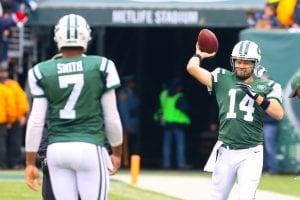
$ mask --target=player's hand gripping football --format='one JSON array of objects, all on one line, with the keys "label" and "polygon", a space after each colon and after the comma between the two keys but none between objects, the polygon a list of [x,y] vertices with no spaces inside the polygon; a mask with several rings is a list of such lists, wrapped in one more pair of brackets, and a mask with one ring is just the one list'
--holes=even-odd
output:
[{"label": "player's hand gripping football", "polygon": [[244,83],[238,82],[237,84],[236,82],[236,87],[241,89],[242,90],[250,97],[255,100],[257,99],[259,95],[257,94],[253,88],[249,85]]},{"label": "player's hand gripping football", "polygon": [[200,50],[200,47],[197,41],[196,46],[196,53],[195,51],[196,54],[201,56],[201,59],[209,58],[210,57],[214,57],[216,54],[216,52],[211,53],[203,52]]}]

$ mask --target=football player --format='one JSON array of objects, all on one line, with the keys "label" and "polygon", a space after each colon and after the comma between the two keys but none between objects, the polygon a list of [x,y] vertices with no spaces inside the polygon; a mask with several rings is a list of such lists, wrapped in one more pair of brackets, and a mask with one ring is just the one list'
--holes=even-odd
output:
[{"label": "football player", "polygon": [[[37,64],[28,73],[28,80],[33,101],[32,108],[28,122],[26,133],[26,167],[25,176],[27,185],[33,190],[37,190],[36,182],[40,182],[39,173],[35,163],[37,151],[40,143],[45,121],[47,121],[48,133],[47,161],[54,195],[56,200],[77,199],[79,194],[82,199],[107,199],[109,182],[109,175],[115,174],[120,167],[121,161],[122,127],[116,105],[115,89],[120,85],[119,77],[113,62],[105,57],[86,55],[84,53],[91,38],[89,25],[83,17],[73,14],[69,14],[60,19],[54,29],[54,37],[61,55],[54,58]],[[104,146],[106,137],[112,148],[112,155],[109,156]]]},{"label": "football player", "polygon": [[295,75],[292,79],[291,84],[292,93],[291,91],[291,94],[289,96],[290,98],[295,97],[296,97],[300,98],[300,74]]},{"label": "football player", "polygon": [[213,171],[212,180],[211,200],[227,200],[236,179],[239,185],[239,199],[247,200],[255,199],[255,193],[261,176],[263,163],[263,118],[265,113],[277,120],[283,119],[284,113],[282,106],[282,90],[280,84],[270,80],[258,78],[254,75],[254,70],[259,65],[261,57],[261,51],[257,44],[251,41],[245,40],[237,43],[232,50],[231,59],[232,71],[221,68],[216,68],[212,73],[200,66],[203,60],[214,56],[216,52],[209,54],[205,52],[201,52],[198,44],[196,44],[196,54],[191,57],[187,65],[187,72],[201,83],[207,86],[215,95],[219,109],[219,116],[220,126],[218,140],[204,170]]}]

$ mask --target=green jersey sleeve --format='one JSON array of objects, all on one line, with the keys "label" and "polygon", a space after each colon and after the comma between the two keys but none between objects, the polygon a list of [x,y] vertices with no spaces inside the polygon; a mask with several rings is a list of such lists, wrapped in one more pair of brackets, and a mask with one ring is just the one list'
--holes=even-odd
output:
[{"label": "green jersey sleeve", "polygon": [[105,86],[105,90],[107,91],[111,89],[114,89],[120,86],[120,81],[119,76],[116,69],[114,62],[104,57],[103,56],[103,60],[100,66],[100,71],[104,73],[105,75],[106,82]]}]

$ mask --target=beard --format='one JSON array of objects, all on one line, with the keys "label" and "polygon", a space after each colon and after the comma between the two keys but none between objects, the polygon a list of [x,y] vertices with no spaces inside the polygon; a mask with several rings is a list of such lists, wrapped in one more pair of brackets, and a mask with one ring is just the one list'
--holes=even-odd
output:
[{"label": "beard", "polygon": [[235,73],[238,79],[239,78],[241,80],[245,80],[251,77],[253,73],[253,69],[252,66],[250,71],[249,68],[241,69],[237,70],[239,71],[235,70]]}]

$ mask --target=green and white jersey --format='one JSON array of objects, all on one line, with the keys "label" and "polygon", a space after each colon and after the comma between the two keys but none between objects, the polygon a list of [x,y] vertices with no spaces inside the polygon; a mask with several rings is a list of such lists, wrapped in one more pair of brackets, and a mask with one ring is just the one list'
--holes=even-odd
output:
[{"label": "green and white jersey", "polygon": [[[228,145],[233,148],[240,149],[252,147],[263,143],[263,133],[262,135],[263,120],[265,112],[256,102],[241,90],[236,88],[235,84],[240,81],[233,72],[221,68],[217,68],[211,73],[212,77],[212,89],[216,97],[219,108],[219,117],[220,121],[219,138],[225,145]],[[259,79],[255,79],[250,85],[258,94],[269,99],[273,98],[282,103],[282,90],[280,85],[272,80]]]},{"label": "green and white jersey", "polygon": [[104,57],[96,56],[84,56],[76,58],[63,58],[59,57],[39,63],[29,70],[28,78],[29,82],[31,95],[35,98],[46,97],[48,101],[47,123],[49,132],[49,143],[74,141],[91,143],[99,145],[103,145],[105,140],[103,118],[103,113],[100,100],[103,93],[120,85],[119,77],[113,62]]}]

